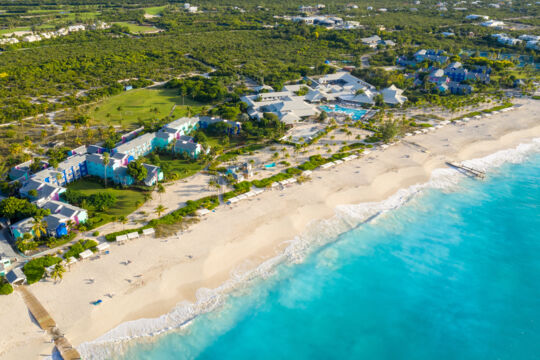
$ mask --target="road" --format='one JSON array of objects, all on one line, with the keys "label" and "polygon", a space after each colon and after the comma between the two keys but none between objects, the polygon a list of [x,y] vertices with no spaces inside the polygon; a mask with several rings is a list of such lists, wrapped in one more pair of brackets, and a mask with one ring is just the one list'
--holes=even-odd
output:
[{"label": "road", "polygon": [[361,58],[361,68],[368,68],[370,67],[369,58],[375,53],[367,53],[369,54],[362,55]]}]

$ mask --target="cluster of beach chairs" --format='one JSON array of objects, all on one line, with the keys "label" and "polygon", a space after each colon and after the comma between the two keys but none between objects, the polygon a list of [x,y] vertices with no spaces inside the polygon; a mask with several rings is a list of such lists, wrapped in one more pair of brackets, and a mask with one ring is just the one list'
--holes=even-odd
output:
[{"label": "cluster of beach chairs", "polygon": [[358,158],[358,155],[354,154],[343,158],[341,160],[337,160],[330,162],[324,164],[319,167],[322,169],[327,169],[335,166],[340,165],[344,163],[355,159]]},{"label": "cluster of beach chairs", "polygon": [[[261,188],[256,188],[244,194],[242,194],[228,200],[227,203],[229,206],[242,200],[248,199],[261,194],[266,190]],[[270,189],[274,190],[279,189],[283,189],[292,185],[298,182],[298,178],[294,177],[280,181],[274,182],[270,185]],[[344,163],[358,158],[360,156],[353,154],[344,158],[323,164],[318,168],[322,169],[327,169]],[[311,176],[313,172],[310,170],[306,170],[301,173],[301,176],[306,177]],[[367,149],[363,154],[368,154],[371,152]]]},{"label": "cluster of beach chairs", "polygon": [[443,127],[450,124],[459,125],[466,123],[473,120],[481,120],[479,119],[490,117],[494,115],[507,112],[512,110],[516,107],[509,107],[499,110],[488,113],[484,113],[470,117],[466,117],[456,120],[452,122],[448,120],[442,121],[436,125],[431,127],[407,133],[404,134],[404,137],[409,137],[415,135],[425,134],[429,132],[434,131]]},{"label": "cluster of beach chairs", "polygon": [[[73,265],[78,262],[89,258],[96,254],[103,253],[103,252],[108,253],[110,246],[110,244],[106,242],[100,242],[96,247],[97,251],[95,253],[88,249],[80,253],[79,254],[79,260],[73,256],[61,261],[59,264],[68,269]],[[54,271],[56,264],[49,267],[45,268],[45,273],[50,277]]]},{"label": "cluster of beach chairs", "polygon": [[[126,241],[136,239],[140,237],[140,235],[138,231],[133,231],[133,232],[122,235],[116,236],[116,239],[115,239],[117,243],[123,243]],[[155,232],[154,228],[150,228],[146,229],[143,229],[142,234],[144,236],[152,236],[156,233]]]},{"label": "cluster of beach chairs", "polygon": [[243,200],[257,196],[261,194],[266,190],[263,189],[254,189],[246,193],[239,195],[228,200],[227,204],[233,204],[239,201]]}]

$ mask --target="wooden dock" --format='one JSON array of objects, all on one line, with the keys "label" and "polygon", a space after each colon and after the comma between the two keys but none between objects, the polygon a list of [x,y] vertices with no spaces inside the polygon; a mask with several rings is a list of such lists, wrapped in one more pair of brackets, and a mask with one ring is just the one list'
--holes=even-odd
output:
[{"label": "wooden dock", "polygon": [[30,292],[26,286],[21,286],[17,288],[20,293],[26,305],[34,318],[42,329],[51,332],[54,327],[56,327],[56,324],[54,320],[34,295]]},{"label": "wooden dock", "polygon": [[484,172],[480,170],[469,167],[455,162],[446,162],[449,166],[453,167],[459,170],[468,176],[482,179],[485,178],[485,172]]},{"label": "wooden dock", "polygon": [[16,287],[30,312],[41,328],[49,333],[54,341],[56,348],[64,360],[74,360],[81,359],[81,357],[77,350],[74,348],[56,326],[56,324],[53,318],[34,295],[29,290],[26,286]]}]

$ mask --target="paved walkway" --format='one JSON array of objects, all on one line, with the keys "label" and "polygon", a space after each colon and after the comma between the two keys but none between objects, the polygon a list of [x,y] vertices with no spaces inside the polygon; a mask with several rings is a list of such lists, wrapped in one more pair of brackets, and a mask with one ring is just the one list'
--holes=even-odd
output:
[{"label": "paved walkway", "polygon": [[8,240],[10,236],[8,230],[6,229],[2,229],[4,230],[0,230],[0,257],[6,257],[11,259],[16,258],[21,258],[21,257],[11,246]]}]

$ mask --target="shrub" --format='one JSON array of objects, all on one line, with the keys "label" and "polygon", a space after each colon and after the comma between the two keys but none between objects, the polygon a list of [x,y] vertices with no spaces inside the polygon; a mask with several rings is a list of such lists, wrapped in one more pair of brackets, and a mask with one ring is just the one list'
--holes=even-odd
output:
[{"label": "shrub", "polygon": [[56,238],[52,237],[47,239],[47,241],[46,245],[51,249],[65,244],[69,242],[75,238],[77,234],[75,231],[70,232],[70,233],[59,238]]},{"label": "shrub", "polygon": [[115,196],[109,193],[103,192],[98,193],[87,196],[83,194],[80,191],[69,189],[69,187],[63,195],[67,202],[81,207],[84,201],[87,205],[86,207],[90,206],[94,208],[99,211],[103,211],[109,208],[115,204],[117,200]]},{"label": "shrub", "polygon": [[92,240],[79,240],[78,242],[70,246],[68,251],[63,255],[66,260],[70,257],[74,257],[79,258],[79,254],[84,251],[88,249],[95,250],[95,248],[98,244],[96,241]]},{"label": "shrub", "polygon": [[259,188],[265,188],[271,186],[272,183],[282,181],[288,179],[292,177],[292,175],[287,173],[280,173],[264,179],[259,180],[255,180],[251,183],[255,186]]},{"label": "shrub", "polygon": [[96,237],[99,236],[99,231],[94,231],[92,234],[92,236]]},{"label": "shrub", "polygon": [[0,295],[7,295],[12,293],[13,292],[13,288],[11,284],[10,284],[2,277],[0,277]]},{"label": "shrub", "polygon": [[302,170],[301,170],[297,168],[288,168],[287,170],[286,168],[286,173],[290,175],[298,175],[302,173]]},{"label": "shrub", "polygon": [[48,255],[31,260],[24,265],[23,271],[27,278],[27,283],[32,284],[40,280],[43,276],[45,272],[45,268],[57,264],[62,260],[60,258]]},{"label": "shrub", "polygon": [[363,148],[366,146],[362,143],[353,143],[343,146],[340,150],[340,152],[350,151],[351,150],[359,148]]},{"label": "shrub", "polygon": [[195,201],[189,200],[187,201],[185,206],[170,213],[160,218],[151,220],[148,224],[140,228],[125,230],[108,234],[105,237],[106,241],[110,242],[115,241],[117,236],[124,235],[136,231],[141,234],[144,229],[150,228],[154,228],[159,225],[172,225],[180,223],[185,216],[191,216],[195,214],[196,210],[203,208],[211,210],[215,208],[219,205],[219,198],[215,195],[205,197]]},{"label": "shrub", "polygon": [[225,202],[234,197],[245,193],[249,192],[251,188],[251,182],[247,181],[243,181],[234,185],[235,190],[223,194],[223,199]]},{"label": "shrub", "polygon": [[49,210],[39,208],[25,199],[20,199],[13,197],[8,197],[0,202],[0,216],[5,217],[9,219],[14,223],[20,220],[31,217],[40,216],[45,216],[51,213]]},{"label": "shrub", "polygon": [[322,165],[328,162],[328,159],[323,158],[321,155],[314,155],[309,158],[309,160],[297,167],[299,168],[299,169],[304,171],[307,170],[313,170]]}]

